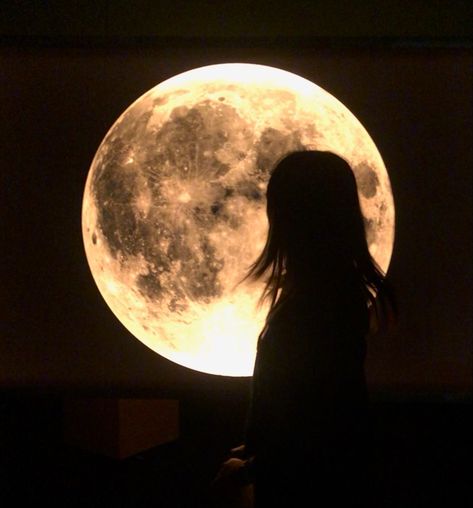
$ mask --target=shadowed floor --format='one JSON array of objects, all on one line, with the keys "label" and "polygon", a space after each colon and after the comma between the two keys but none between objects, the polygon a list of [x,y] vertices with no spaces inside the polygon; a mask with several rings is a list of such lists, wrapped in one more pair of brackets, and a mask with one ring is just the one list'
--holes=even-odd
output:
[{"label": "shadowed floor", "polygon": [[[48,505],[92,507],[188,507],[199,508],[207,506],[208,487],[226,450],[239,442],[244,412],[230,401],[197,398],[181,401],[181,437],[175,442],[162,445],[121,461],[86,452],[64,444],[62,440],[62,402],[60,397],[37,397],[3,392],[0,399],[0,503],[3,507]],[[373,403],[376,426],[376,467],[373,474],[371,488],[380,506],[389,508],[445,506],[458,507],[471,506],[473,500],[469,483],[470,435],[472,420],[471,403],[436,401],[405,402],[386,401]]]}]

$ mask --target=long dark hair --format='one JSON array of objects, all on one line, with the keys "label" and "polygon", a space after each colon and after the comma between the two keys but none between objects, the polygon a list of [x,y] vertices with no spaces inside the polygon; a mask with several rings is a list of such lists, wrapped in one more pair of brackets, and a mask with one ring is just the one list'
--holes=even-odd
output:
[{"label": "long dark hair", "polygon": [[394,313],[396,308],[393,294],[383,272],[369,253],[354,174],[346,161],[333,153],[320,151],[297,151],[285,156],[276,164],[269,181],[267,191],[267,212],[269,227],[266,243],[260,255],[251,266],[245,278],[260,279],[267,274],[262,300],[270,299],[268,318],[286,298],[315,281],[326,281],[328,287],[339,282],[342,288],[348,278],[354,280],[363,295],[367,309],[373,309],[378,329]]}]

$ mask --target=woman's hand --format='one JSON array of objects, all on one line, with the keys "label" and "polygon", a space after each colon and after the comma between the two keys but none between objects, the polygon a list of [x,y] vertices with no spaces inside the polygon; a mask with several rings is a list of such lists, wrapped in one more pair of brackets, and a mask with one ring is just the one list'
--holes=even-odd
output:
[{"label": "woman's hand", "polygon": [[238,446],[231,449],[229,455],[230,458],[235,458],[242,459],[247,458],[247,452],[245,444],[242,444]]},{"label": "woman's hand", "polygon": [[217,505],[226,506],[229,502],[231,500],[240,495],[240,492],[243,486],[238,472],[242,470],[245,466],[245,461],[235,458],[230,458],[223,463],[211,484],[211,492]]},{"label": "woman's hand", "polygon": [[214,481],[215,484],[225,482],[231,483],[238,482],[237,476],[240,470],[245,467],[246,463],[244,460],[238,458],[232,457],[225,461],[221,467]]},{"label": "woman's hand", "polygon": [[247,467],[247,461],[233,457],[225,461],[221,467],[211,486],[210,499],[212,507],[219,508],[253,508],[253,485],[245,481],[245,470]]}]

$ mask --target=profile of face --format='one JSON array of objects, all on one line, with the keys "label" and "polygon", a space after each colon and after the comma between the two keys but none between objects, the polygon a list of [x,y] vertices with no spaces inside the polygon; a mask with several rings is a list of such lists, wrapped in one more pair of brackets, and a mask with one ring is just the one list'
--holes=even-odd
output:
[{"label": "profile of face", "polygon": [[287,271],[297,271],[308,264],[326,266],[335,263],[339,266],[353,262],[359,249],[366,246],[365,234],[355,178],[349,164],[342,158],[330,152],[314,151],[292,152],[279,161],[275,167],[268,184],[267,193],[267,211],[269,226],[269,244],[278,249],[284,258]]}]

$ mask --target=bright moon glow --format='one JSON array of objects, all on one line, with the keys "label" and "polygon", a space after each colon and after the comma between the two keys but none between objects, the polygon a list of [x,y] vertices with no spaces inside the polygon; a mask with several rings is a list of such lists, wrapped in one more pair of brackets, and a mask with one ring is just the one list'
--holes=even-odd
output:
[{"label": "bright moon glow", "polygon": [[292,151],[303,149],[330,150],[347,160],[353,169],[357,181],[370,252],[386,272],[389,264],[394,238],[394,207],[388,174],[376,146],[362,125],[346,107],[326,91],[302,77],[276,68],[251,64],[223,64],[199,68],[178,75],[159,84],[134,102],[113,125],[98,149],[88,175],[83,199],[82,224],[86,255],[94,278],[103,297],[116,316],[133,335],[157,353],[181,365],[207,373],[234,376],[252,375],[257,339],[268,309],[256,307],[262,284],[238,284],[264,245],[267,230],[265,191],[272,167],[279,158]]}]

